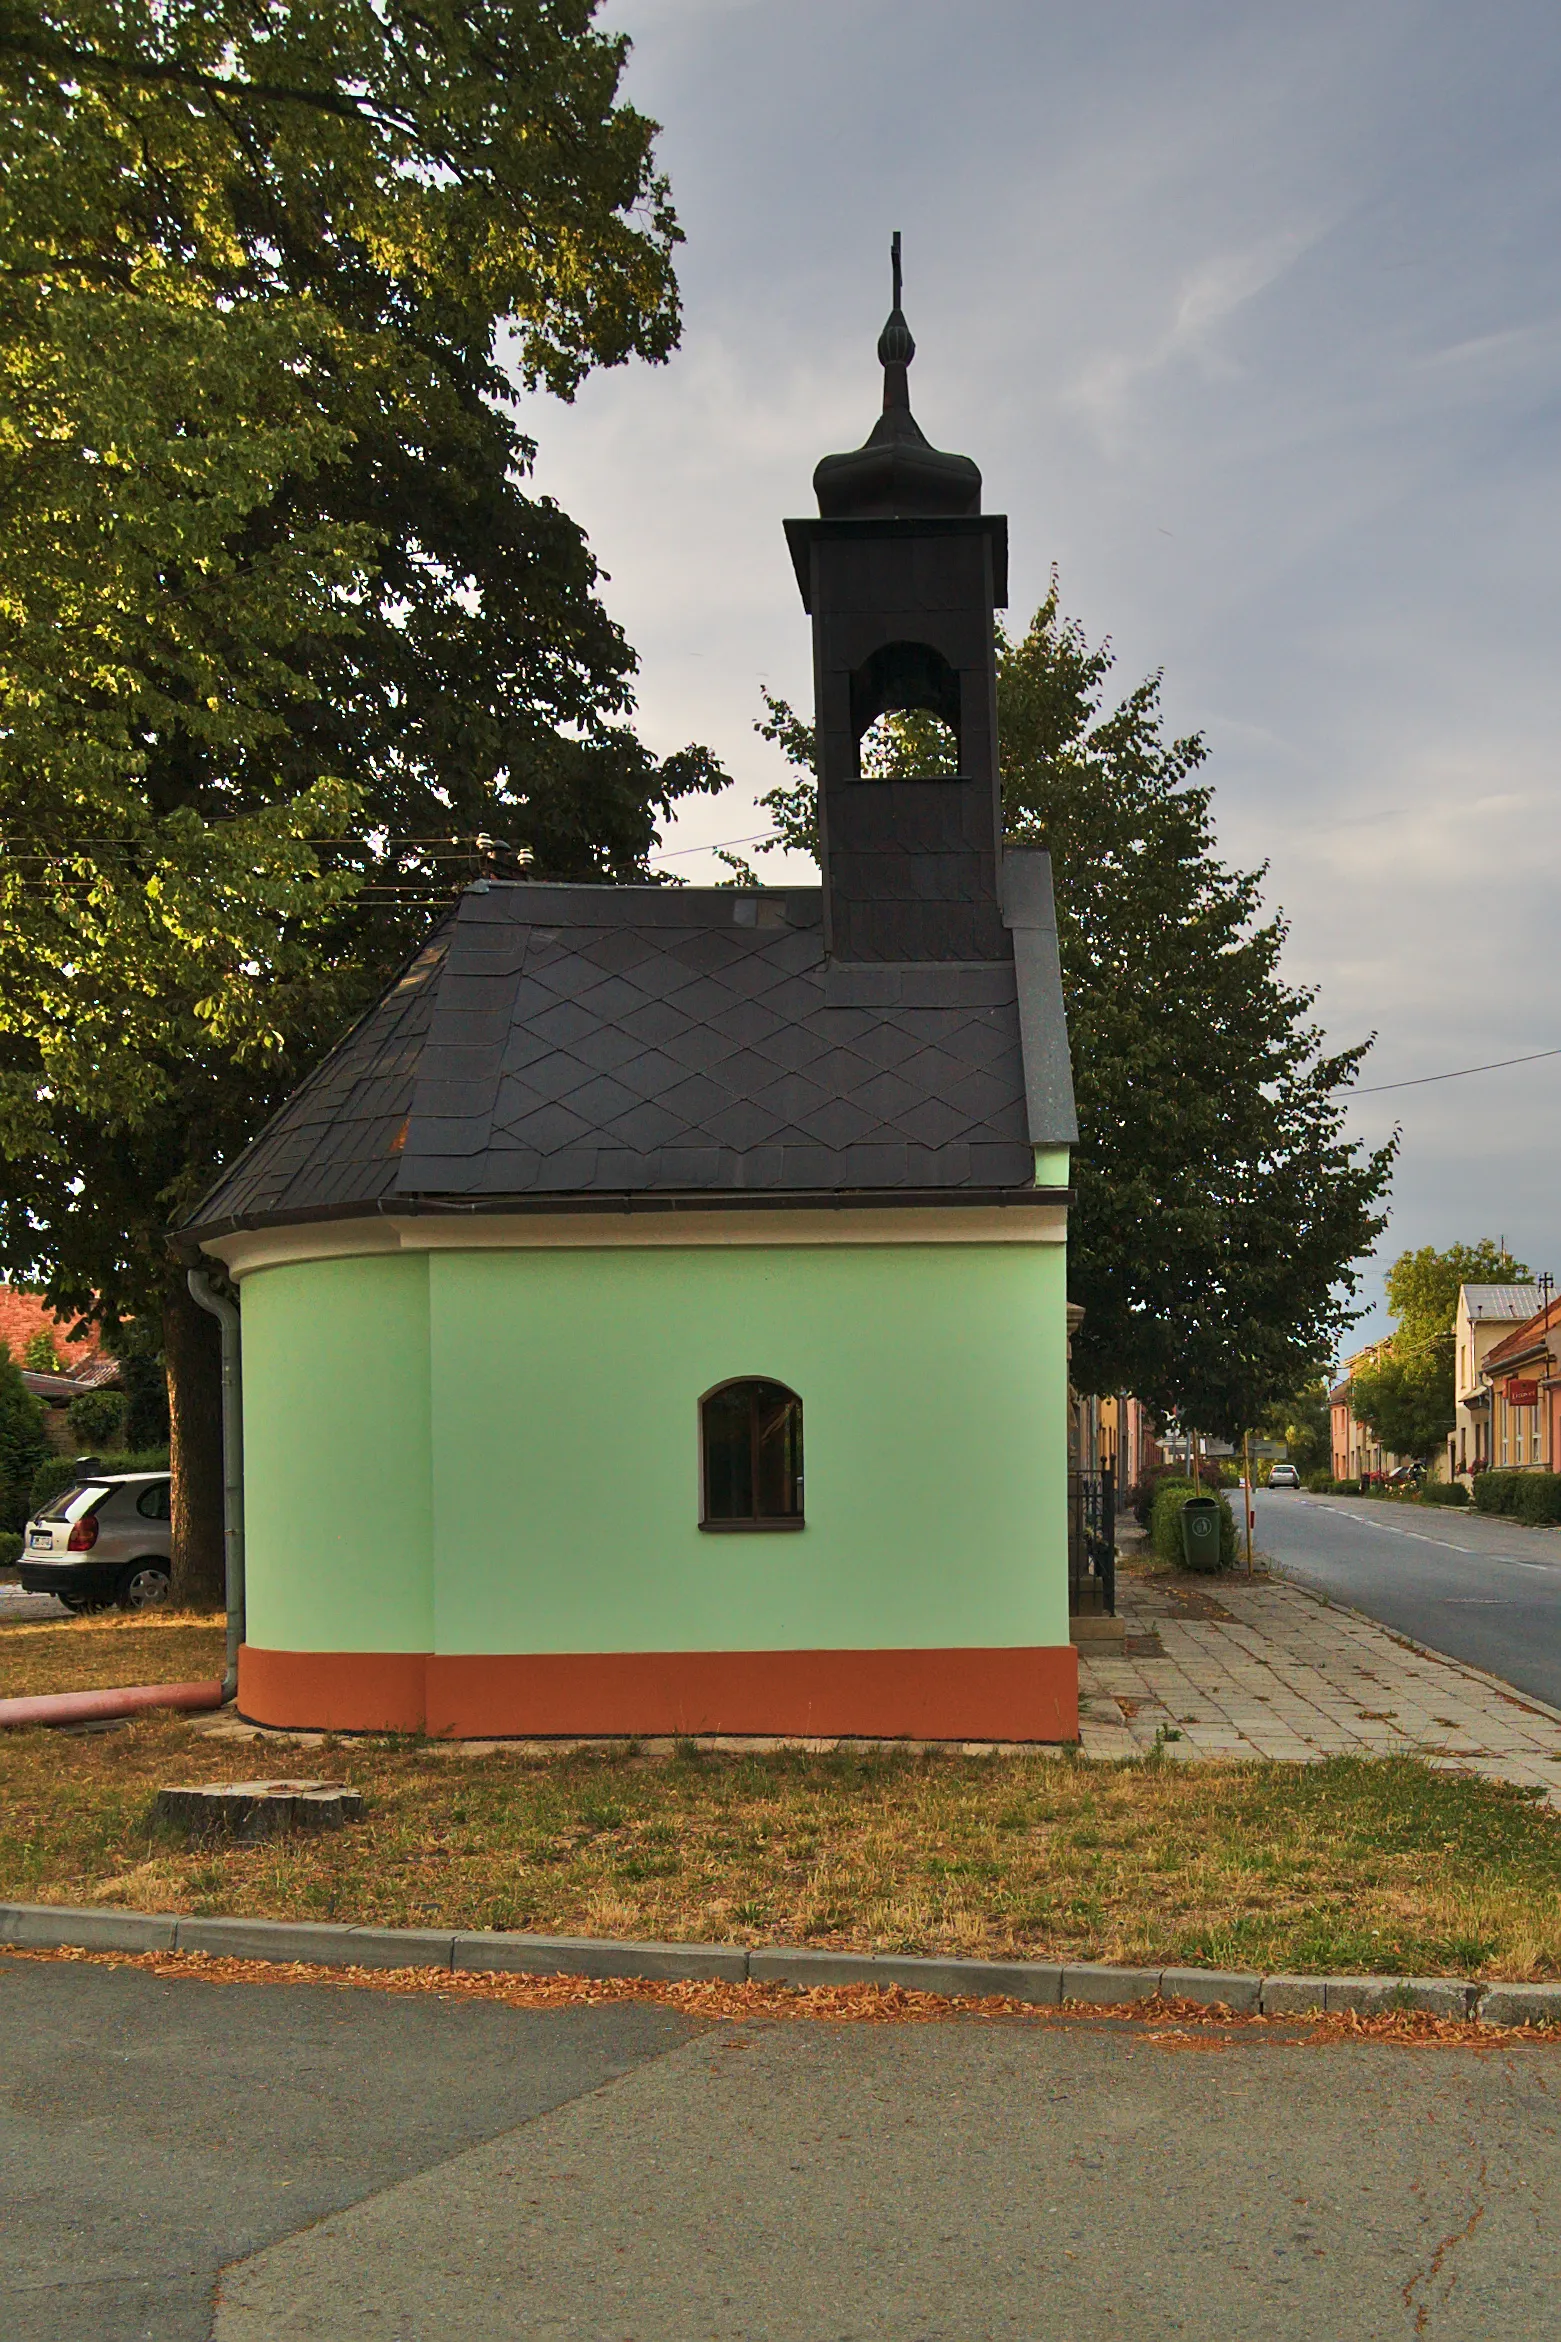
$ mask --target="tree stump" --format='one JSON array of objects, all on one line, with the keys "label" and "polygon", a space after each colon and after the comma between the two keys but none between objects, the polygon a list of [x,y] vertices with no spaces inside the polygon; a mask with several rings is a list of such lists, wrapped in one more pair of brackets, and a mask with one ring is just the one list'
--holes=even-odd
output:
[{"label": "tree stump", "polygon": [[175,1785],[158,1790],[154,1815],[192,1837],[220,1835],[253,1843],[294,1832],[338,1829],[363,1815],[363,1797],[343,1784],[308,1780],[265,1780],[222,1784]]}]

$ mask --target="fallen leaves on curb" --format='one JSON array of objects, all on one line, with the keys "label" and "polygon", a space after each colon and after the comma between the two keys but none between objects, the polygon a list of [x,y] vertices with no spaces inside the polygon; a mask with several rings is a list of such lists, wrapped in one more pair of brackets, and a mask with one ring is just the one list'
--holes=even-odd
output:
[{"label": "fallen leaves on curb", "polygon": [[225,1985],[294,1984],[480,2000],[533,2009],[626,2002],[657,2003],[714,2023],[762,2019],[848,2023],[923,2023],[1001,2019],[1053,2025],[1154,2025],[1142,2038],[1160,2049],[1227,2048],[1233,2036],[1256,2034],[1287,2046],[1371,2041],[1409,2048],[1459,2047],[1491,2052],[1518,2047],[1561,2047],[1561,2027],[1500,2028],[1413,2012],[1365,2016],[1350,2011],[1312,2017],[1241,2015],[1174,1998],[1106,2005],[1039,2006],[1004,1996],[954,1998],[888,1985],[800,1988],[782,1984],[545,1976],[418,1967],[387,1969],[270,1962],[198,1953],[126,1953],[0,1946],[2,1959],[132,1968],[162,1978]]}]

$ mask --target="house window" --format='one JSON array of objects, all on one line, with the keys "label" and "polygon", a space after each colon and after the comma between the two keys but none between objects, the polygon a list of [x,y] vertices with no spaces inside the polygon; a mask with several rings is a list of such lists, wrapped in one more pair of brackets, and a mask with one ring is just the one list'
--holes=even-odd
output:
[{"label": "house window", "polygon": [[743,1378],[718,1386],[701,1400],[702,1529],[712,1530],[800,1529],[803,1525],[802,1401],[794,1392],[774,1381]]}]

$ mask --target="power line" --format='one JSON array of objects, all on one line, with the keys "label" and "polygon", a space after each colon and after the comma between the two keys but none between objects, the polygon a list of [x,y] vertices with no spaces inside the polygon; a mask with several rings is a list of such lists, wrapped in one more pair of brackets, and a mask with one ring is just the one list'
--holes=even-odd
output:
[{"label": "power line", "polygon": [[779,833],[772,831],[738,838],[710,842],[704,845],[690,846],[681,849],[661,850],[647,857],[652,861],[659,861],[749,844],[768,844],[778,841]]},{"label": "power line", "polygon": [[1560,1056],[1561,1048],[1553,1048],[1511,1058],[1429,1076],[1415,1077],[1401,1081],[1346,1090],[1340,1093],[1358,1097],[1402,1089],[1406,1087],[1426,1085]]}]

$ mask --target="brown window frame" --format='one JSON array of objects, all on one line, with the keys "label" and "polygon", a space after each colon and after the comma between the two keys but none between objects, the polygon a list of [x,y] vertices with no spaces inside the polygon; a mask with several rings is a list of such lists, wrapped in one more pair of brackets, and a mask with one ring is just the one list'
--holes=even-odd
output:
[{"label": "brown window frame", "polygon": [[[706,1409],[710,1402],[736,1387],[758,1385],[783,1392],[798,1410],[799,1451],[801,1447],[803,1403],[799,1393],[773,1376],[749,1374],[726,1377],[701,1394],[698,1403],[700,1532],[717,1534],[763,1534],[796,1532],[805,1528],[805,1449],[802,1453],[796,1478],[800,1509],[794,1516],[755,1515],[750,1517],[712,1517],[709,1510],[709,1463],[706,1441]],[[751,1444],[750,1454],[753,1483],[758,1483],[756,1447]],[[750,1411],[750,1442],[754,1439],[752,1416]]]}]

